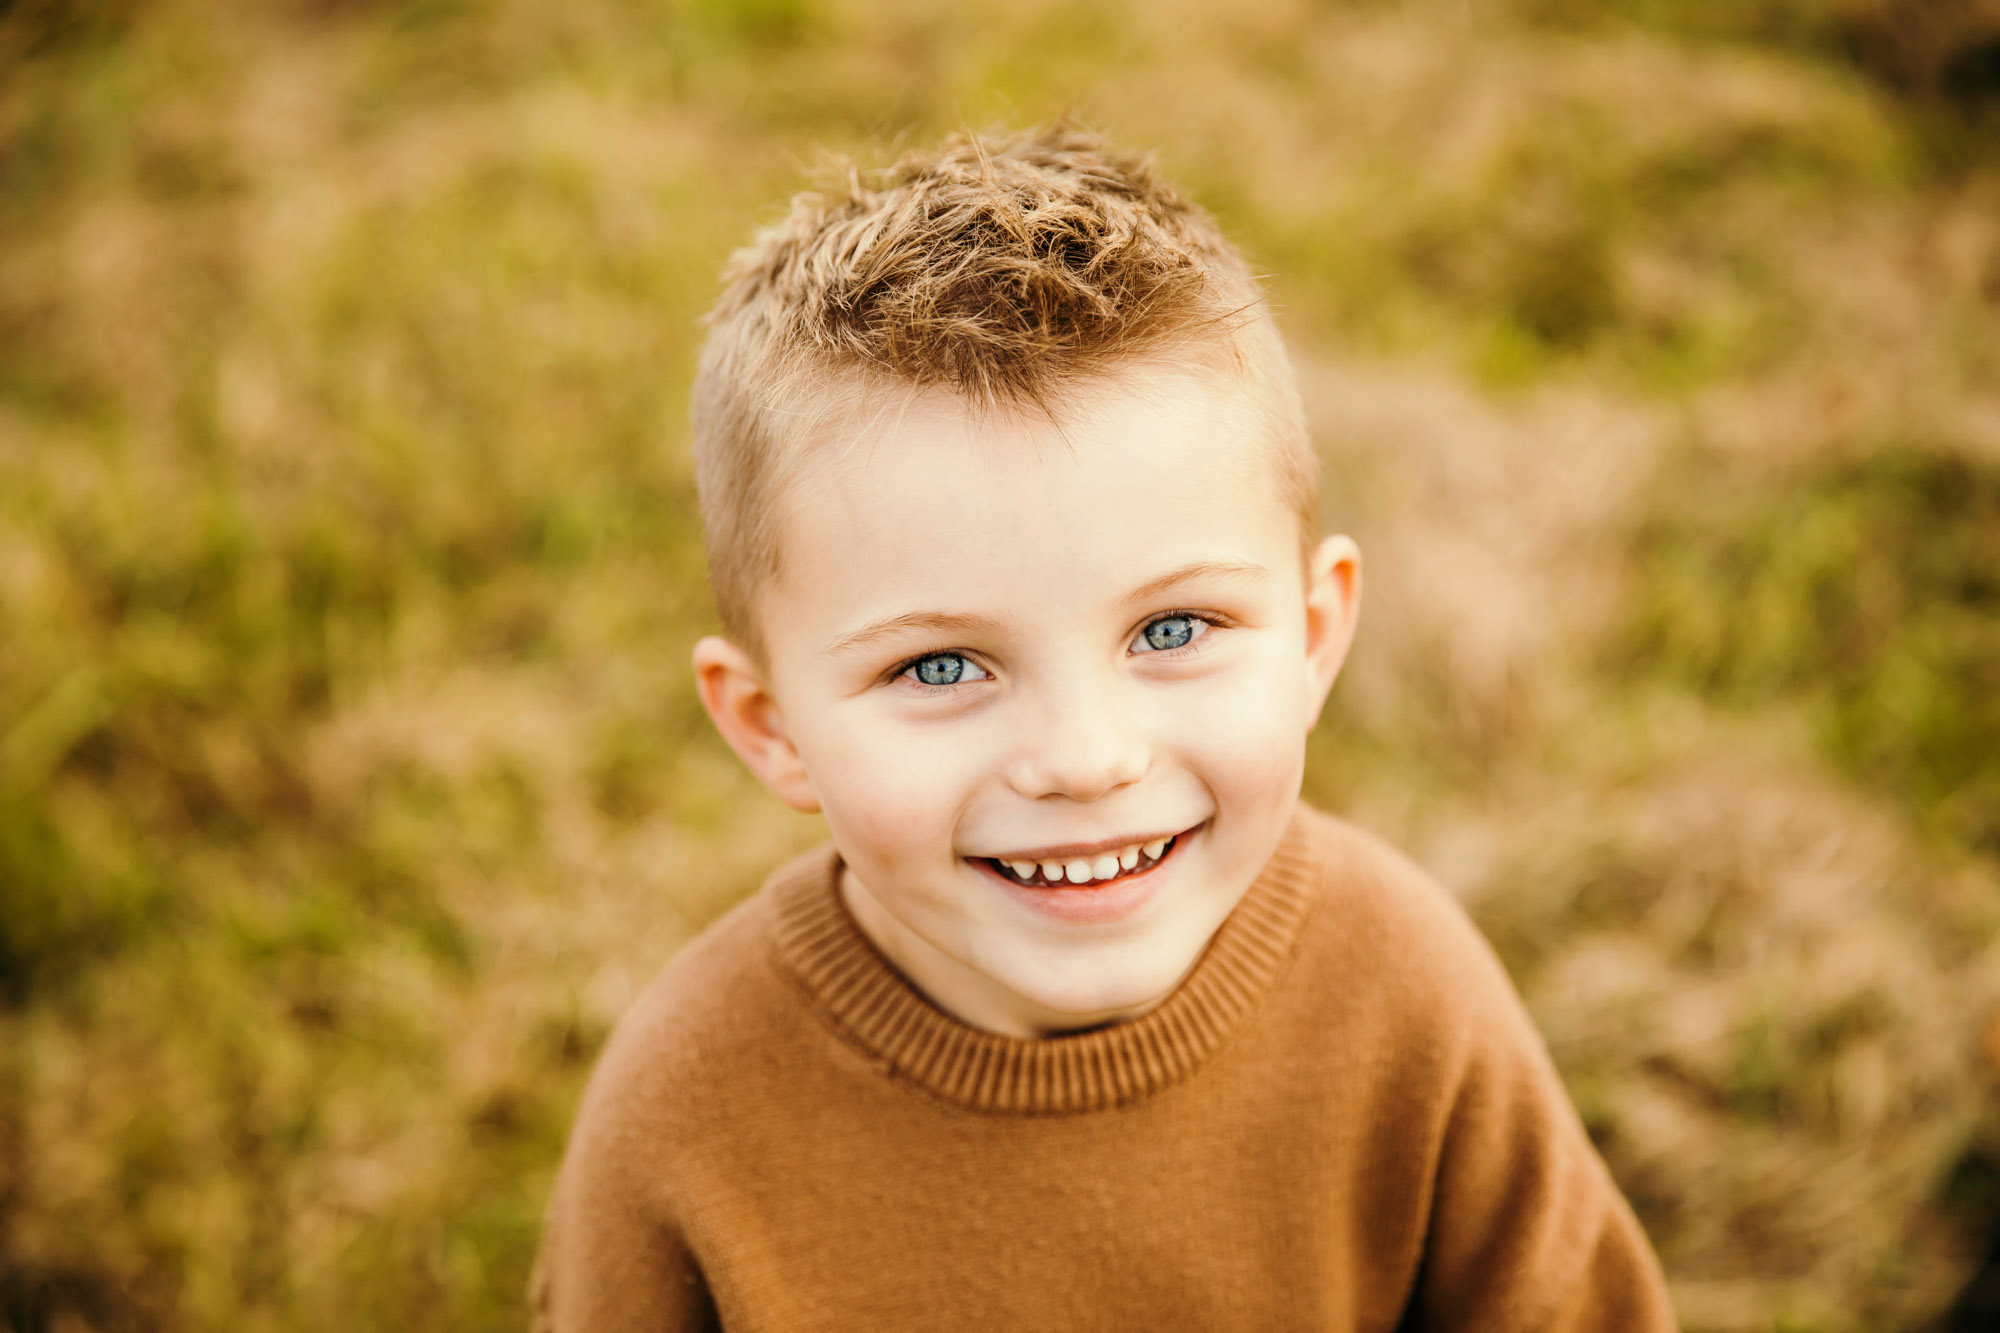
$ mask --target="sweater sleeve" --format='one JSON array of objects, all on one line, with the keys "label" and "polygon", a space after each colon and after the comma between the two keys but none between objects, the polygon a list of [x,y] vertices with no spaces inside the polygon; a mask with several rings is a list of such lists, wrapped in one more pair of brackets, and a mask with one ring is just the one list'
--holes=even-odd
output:
[{"label": "sweater sleeve", "polygon": [[714,1161],[718,1098],[736,1077],[732,1066],[717,1063],[717,1052],[765,1049],[764,1030],[739,1027],[757,1012],[765,951],[763,922],[753,911],[764,899],[755,895],[681,950],[636,1000],[614,1028],[584,1091],[547,1207],[543,1236],[530,1287],[534,1333],[679,1333],[720,1328],[714,1271],[704,1266],[706,1232],[691,1217],[689,1181]]},{"label": "sweater sleeve", "polygon": [[530,1289],[534,1333],[677,1333],[720,1328],[708,1287],[684,1238],[647,1196],[632,1152],[619,1150],[615,1128],[581,1122],[557,1180]]},{"label": "sweater sleeve", "polygon": [[1463,1011],[1464,1059],[1439,1148],[1429,1230],[1409,1326],[1429,1330],[1480,1330],[1484,1333],[1670,1333],[1677,1327],[1657,1260],[1633,1214],[1586,1135],[1537,1031],[1489,948],[1477,941],[1477,960],[1468,960],[1476,1001]]}]

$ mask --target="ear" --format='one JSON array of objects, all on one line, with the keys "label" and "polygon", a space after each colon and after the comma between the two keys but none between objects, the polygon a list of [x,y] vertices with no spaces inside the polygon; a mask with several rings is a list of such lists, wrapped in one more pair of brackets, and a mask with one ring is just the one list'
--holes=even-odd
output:
[{"label": "ear", "polygon": [[692,657],[699,696],[713,724],[740,759],[765,786],[792,808],[811,814],[821,808],[800,755],[788,736],[775,698],[766,684],[763,672],[749,654],[727,639],[711,636],[698,641]]},{"label": "ear", "polygon": [[1351,645],[1357,621],[1361,594],[1361,558],[1357,544],[1344,534],[1326,537],[1313,552],[1307,568],[1305,645],[1307,662],[1306,726],[1309,730],[1316,722]]}]

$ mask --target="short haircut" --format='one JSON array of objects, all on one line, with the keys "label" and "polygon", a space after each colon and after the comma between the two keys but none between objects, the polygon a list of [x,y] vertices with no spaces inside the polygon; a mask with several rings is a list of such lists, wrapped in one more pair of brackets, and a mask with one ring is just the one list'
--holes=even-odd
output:
[{"label": "short haircut", "polygon": [[732,256],[724,271],[725,290],[713,310],[693,392],[694,452],[712,589],[726,634],[761,658],[754,594],[780,572],[781,483],[816,424],[880,390],[949,391],[980,411],[1040,413],[1053,421],[1076,391],[1136,366],[1222,370],[1249,383],[1269,421],[1279,485],[1300,518],[1302,544],[1319,533],[1318,473],[1291,367],[1257,281],[1211,217],[1175,192],[1144,157],[1119,152],[1090,130],[1063,124],[1002,138],[957,133],[934,152],[909,154],[888,170],[869,174],[845,163],[822,188],[796,196],[786,217]]}]

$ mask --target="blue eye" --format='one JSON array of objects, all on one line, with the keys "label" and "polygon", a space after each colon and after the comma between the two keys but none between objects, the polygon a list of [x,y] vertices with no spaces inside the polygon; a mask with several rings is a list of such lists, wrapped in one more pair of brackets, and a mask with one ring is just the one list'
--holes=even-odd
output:
[{"label": "blue eye", "polygon": [[939,653],[920,659],[905,670],[904,674],[927,686],[943,687],[987,678],[989,674],[961,654],[951,653]]},{"label": "blue eye", "polygon": [[943,655],[924,659],[915,664],[914,669],[919,680],[928,685],[939,686],[956,684],[964,674],[965,663],[963,658],[953,655]]},{"label": "blue eye", "polygon": [[1169,651],[1187,646],[1207,627],[1206,623],[1189,615],[1173,615],[1160,618],[1145,626],[1135,647],[1139,651]]}]

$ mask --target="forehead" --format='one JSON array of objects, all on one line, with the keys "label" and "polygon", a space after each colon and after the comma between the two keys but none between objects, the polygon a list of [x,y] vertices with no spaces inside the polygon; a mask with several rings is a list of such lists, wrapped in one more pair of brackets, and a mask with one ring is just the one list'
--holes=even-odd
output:
[{"label": "forehead", "polygon": [[793,638],[802,621],[827,632],[840,622],[931,610],[1021,616],[1035,608],[1111,600],[1173,567],[1198,562],[1285,564],[1301,549],[1300,520],[1285,493],[1270,416],[1251,390],[1230,378],[1211,374],[1131,373],[1069,397],[1056,417],[980,412],[952,395],[920,394],[857,402],[835,427],[807,445],[783,488],[781,571],[759,606],[771,641]]}]

